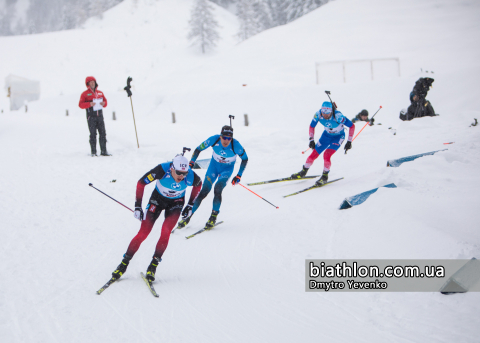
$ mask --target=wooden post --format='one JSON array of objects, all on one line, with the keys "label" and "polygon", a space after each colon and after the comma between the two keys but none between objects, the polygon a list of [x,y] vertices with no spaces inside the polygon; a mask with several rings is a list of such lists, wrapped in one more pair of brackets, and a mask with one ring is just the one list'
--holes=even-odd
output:
[{"label": "wooden post", "polygon": [[69,116],[69,113],[67,108],[66,112],[66,116]]},{"label": "wooden post", "polygon": [[172,112],[172,123],[176,123],[175,112]]},{"label": "wooden post", "polygon": [[115,120],[116,120],[115,110],[114,112],[113,110],[113,114],[112,112],[113,116],[112,119]]},{"label": "wooden post", "polygon": [[245,122],[245,126],[249,126],[248,114],[244,114]]}]

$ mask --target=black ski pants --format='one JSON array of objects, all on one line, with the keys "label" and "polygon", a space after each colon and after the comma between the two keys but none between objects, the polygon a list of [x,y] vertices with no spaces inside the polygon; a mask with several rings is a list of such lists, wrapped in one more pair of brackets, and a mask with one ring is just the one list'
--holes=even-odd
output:
[{"label": "black ski pants", "polygon": [[98,116],[88,116],[87,120],[90,133],[90,139],[91,153],[96,155],[96,133],[98,129],[99,135],[99,142],[100,148],[102,153],[106,153],[106,133],[103,115],[99,114]]}]

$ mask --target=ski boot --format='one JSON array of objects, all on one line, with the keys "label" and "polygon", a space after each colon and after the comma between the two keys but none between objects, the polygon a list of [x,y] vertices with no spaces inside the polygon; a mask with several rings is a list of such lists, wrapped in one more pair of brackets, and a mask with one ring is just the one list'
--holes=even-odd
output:
[{"label": "ski boot", "polygon": [[192,216],[188,217],[184,219],[183,219],[178,223],[177,228],[177,229],[181,229],[185,227],[189,222],[191,218],[191,217]]},{"label": "ski boot", "polygon": [[209,219],[206,224],[205,229],[205,230],[209,230],[213,228],[215,225],[217,217],[219,213],[220,212],[216,211],[213,210]]},{"label": "ski boot", "polygon": [[101,151],[101,154],[99,155],[104,156],[111,156],[111,154],[110,154],[105,150],[106,151]]},{"label": "ski boot", "polygon": [[91,152],[91,157],[96,157],[97,155],[96,149],[92,149]]},{"label": "ski boot", "polygon": [[161,263],[161,258],[155,257],[153,257],[151,262],[148,268],[147,269],[146,275],[146,279],[151,282],[153,282],[155,279],[155,275],[156,269],[159,263],[160,261]]},{"label": "ski boot", "polygon": [[324,171],[321,178],[320,179],[316,181],[315,186],[323,186],[328,180],[328,173],[329,173],[328,171]]},{"label": "ski boot", "polygon": [[297,173],[292,174],[291,177],[293,179],[299,179],[305,177],[309,169],[309,168],[302,167],[302,171],[301,171]]},{"label": "ski boot", "polygon": [[125,254],[124,254],[122,262],[118,265],[117,269],[112,273],[112,278],[114,278],[116,280],[120,278],[125,272],[132,257]]}]

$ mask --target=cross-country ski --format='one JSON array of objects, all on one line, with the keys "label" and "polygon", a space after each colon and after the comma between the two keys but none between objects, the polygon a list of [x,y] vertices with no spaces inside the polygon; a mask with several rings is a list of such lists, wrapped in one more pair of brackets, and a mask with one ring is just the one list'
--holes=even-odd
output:
[{"label": "cross-country ski", "polygon": [[210,230],[219,225],[223,223],[223,221],[219,221],[221,222],[215,223],[216,224],[212,226],[214,227],[207,227],[207,226],[200,230],[196,232],[195,233],[185,237],[187,239],[189,239],[203,232]]},{"label": "cross-country ski", "polygon": [[332,180],[323,184],[317,185],[319,184],[314,184],[314,185],[301,190],[294,193],[283,196],[284,198],[299,194],[301,193],[325,186],[334,182],[336,182],[343,179],[343,178],[344,177],[333,180]]},{"label": "cross-country ski", "polygon": [[293,181],[297,181],[307,179],[307,180],[310,179],[315,178],[321,176],[319,175],[315,175],[311,176],[307,176],[299,178],[294,178],[296,179],[289,177],[271,180],[256,182],[251,183],[247,183],[247,185],[251,186],[255,185],[259,185],[273,183],[284,182]]},{"label": "cross-country ski", "polygon": [[140,274],[142,278],[146,284],[150,291],[154,297],[159,297],[159,296],[154,288],[152,284],[152,281],[148,279],[147,278],[143,273],[144,272],[140,272]]},{"label": "cross-country ski", "polygon": [[108,288],[112,284],[116,281],[117,281],[117,279],[112,277],[103,287],[99,289],[96,293],[100,295],[100,294]]}]

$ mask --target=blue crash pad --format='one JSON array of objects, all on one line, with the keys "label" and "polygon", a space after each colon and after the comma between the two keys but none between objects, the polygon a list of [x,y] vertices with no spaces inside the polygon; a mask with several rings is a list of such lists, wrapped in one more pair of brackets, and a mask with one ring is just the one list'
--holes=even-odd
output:
[{"label": "blue crash pad", "polygon": [[[347,209],[357,205],[359,205],[366,201],[371,194],[375,193],[378,189],[379,188],[376,188],[371,190],[349,197],[345,198],[341,205],[339,209]],[[381,187],[393,188],[397,188],[397,186],[393,183],[385,185]]]},{"label": "blue crash pad", "polygon": [[404,157],[399,159],[391,160],[387,161],[387,167],[397,167],[401,165],[402,163],[412,161],[420,157],[436,154],[435,153],[440,151],[449,150],[447,149],[443,149],[441,150],[435,151],[421,154],[410,156]]}]

